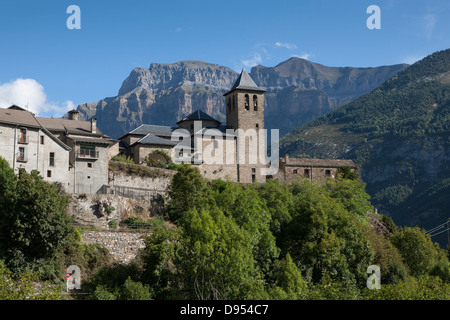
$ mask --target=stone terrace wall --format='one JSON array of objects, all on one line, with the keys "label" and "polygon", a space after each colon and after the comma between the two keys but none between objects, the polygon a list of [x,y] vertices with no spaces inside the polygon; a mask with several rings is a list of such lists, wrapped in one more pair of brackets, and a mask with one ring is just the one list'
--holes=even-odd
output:
[{"label": "stone terrace wall", "polygon": [[117,169],[120,164],[114,164],[110,166],[109,175],[109,186],[116,186],[134,188],[163,191],[166,191],[171,182],[172,177],[176,174],[176,171],[172,170],[163,169],[146,167],[147,166],[125,164],[121,164],[124,168],[131,169],[135,168],[138,170],[141,166],[141,169],[145,169],[152,170],[156,175],[152,177],[145,176],[141,176],[122,171]]},{"label": "stone terrace wall", "polygon": [[139,250],[144,247],[144,241],[145,233],[110,232],[108,231],[85,231],[82,235],[82,242],[86,244],[99,244],[107,248],[116,262],[127,264],[135,258]]}]

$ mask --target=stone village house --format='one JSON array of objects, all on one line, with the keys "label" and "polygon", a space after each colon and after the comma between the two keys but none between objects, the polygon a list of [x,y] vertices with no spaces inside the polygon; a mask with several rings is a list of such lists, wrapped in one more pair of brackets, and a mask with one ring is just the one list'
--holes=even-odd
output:
[{"label": "stone village house", "polygon": [[103,185],[108,184],[108,164],[114,144],[114,140],[104,134],[96,127],[96,118],[89,121],[78,121],[78,112],[74,110],[70,112],[69,119],[62,119],[37,117],[32,113],[20,107],[14,105],[6,109],[0,108],[0,156],[4,158],[15,172],[22,168],[29,172],[33,170],[38,170],[47,182],[60,182],[66,191],[72,193],[97,193]]}]

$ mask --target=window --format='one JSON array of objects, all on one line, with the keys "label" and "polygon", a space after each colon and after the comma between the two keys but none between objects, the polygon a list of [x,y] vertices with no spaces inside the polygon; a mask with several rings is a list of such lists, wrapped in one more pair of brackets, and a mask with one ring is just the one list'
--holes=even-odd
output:
[{"label": "window", "polygon": [[326,170],[325,173],[326,178],[327,177],[331,177],[331,170]]},{"label": "window", "polygon": [[232,100],[233,112],[235,110],[236,100],[234,94],[233,97],[233,102]]},{"label": "window", "polygon": [[248,110],[249,110],[249,95],[247,94],[245,94],[245,109]]},{"label": "window", "polygon": [[259,124],[257,122],[256,124],[256,128],[259,128]]},{"label": "window", "polygon": [[49,156],[49,166],[55,166],[55,153],[53,152],[51,152]]},{"label": "window", "polygon": [[256,180],[256,175],[254,174],[252,174],[252,182],[255,182]]},{"label": "window", "polygon": [[304,169],[304,176],[308,178],[310,177],[310,170],[308,169]]},{"label": "window", "polygon": [[294,169],[293,172],[294,174],[298,174],[298,170],[296,169]]},{"label": "window", "polygon": [[21,128],[19,134],[19,143],[28,143],[27,136],[27,130],[23,128]]},{"label": "window", "polygon": [[253,95],[253,103],[254,111],[257,111],[258,109],[258,100],[257,95]]},{"label": "window", "polygon": [[252,168],[252,173],[256,173],[256,168]]},{"label": "window", "polygon": [[40,144],[43,145],[44,145],[44,140],[45,136],[40,136]]},{"label": "window", "polygon": [[97,158],[98,158],[98,152],[96,152],[95,147],[94,145],[80,145],[80,149],[79,154],[80,157]]},{"label": "window", "polygon": [[232,98],[228,97],[227,102],[228,111],[231,111],[231,99]]},{"label": "window", "polygon": [[87,163],[87,167],[90,168],[92,168],[92,163]]},{"label": "window", "polygon": [[194,125],[193,122],[190,126],[190,129],[193,130],[194,129]]},{"label": "window", "polygon": [[52,174],[52,171],[51,170],[47,170],[47,177],[50,178],[51,178]]},{"label": "window", "polygon": [[23,147],[19,147],[19,151],[17,161],[25,162],[27,161],[26,159],[26,155],[25,148]]}]

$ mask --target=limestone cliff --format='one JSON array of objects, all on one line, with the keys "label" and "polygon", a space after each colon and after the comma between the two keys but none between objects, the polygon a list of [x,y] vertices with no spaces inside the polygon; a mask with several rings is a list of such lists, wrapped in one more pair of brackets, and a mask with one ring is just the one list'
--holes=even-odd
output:
[{"label": "limestone cliff", "polygon": [[[175,125],[176,122],[196,109],[200,109],[223,122],[225,118],[225,106],[223,94],[231,88],[238,76],[237,72],[224,66],[198,61],[182,61],[177,63],[168,64],[152,63],[149,68],[134,68],[123,83],[117,96],[104,99],[94,103],[86,103],[78,106],[82,119],[97,118],[99,128],[108,135],[116,138],[143,123],[166,125]],[[265,123],[267,129],[278,128],[282,136],[300,125],[329,112],[334,108],[342,105],[372,90],[405,67],[407,65],[373,68],[337,68],[327,67],[299,58],[292,58],[274,67],[255,66],[249,74],[259,86],[267,90],[267,97],[265,109]]]}]

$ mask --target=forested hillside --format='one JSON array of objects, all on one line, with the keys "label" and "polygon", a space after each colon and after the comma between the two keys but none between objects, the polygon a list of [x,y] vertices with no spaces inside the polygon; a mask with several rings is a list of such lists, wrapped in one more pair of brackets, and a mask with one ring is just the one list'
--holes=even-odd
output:
[{"label": "forested hillside", "polygon": [[[354,160],[361,168],[362,178],[367,184],[367,191],[372,197],[372,202],[380,211],[390,215],[397,224],[413,226],[417,225],[429,229],[446,221],[450,216],[447,209],[450,204],[448,197],[450,170],[450,50],[444,50],[431,55],[402,71],[372,92],[325,116],[298,128],[283,138],[281,144],[281,154],[287,153],[294,156],[345,158]],[[447,244],[446,236],[439,239],[442,244]]]}]

